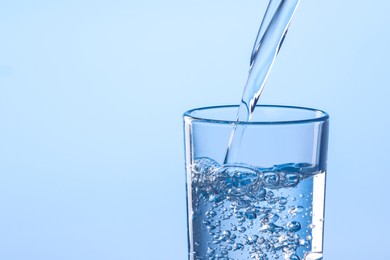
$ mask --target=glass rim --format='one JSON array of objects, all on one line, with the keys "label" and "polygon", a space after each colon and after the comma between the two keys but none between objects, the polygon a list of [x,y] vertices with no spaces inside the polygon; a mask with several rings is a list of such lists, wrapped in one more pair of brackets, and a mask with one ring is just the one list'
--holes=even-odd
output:
[{"label": "glass rim", "polygon": [[215,109],[228,108],[237,108],[238,110],[239,105],[220,105],[216,106],[212,106],[202,107],[191,109],[187,111],[182,115],[185,120],[187,118],[201,122],[218,124],[251,125],[284,125],[299,124],[319,122],[326,122],[329,118],[329,114],[323,110],[312,108],[296,106],[280,105],[256,105],[256,107],[264,107],[284,109],[294,109],[304,111],[310,111],[321,114],[321,116],[307,119],[286,120],[266,121],[240,121],[232,120],[214,119],[202,116],[194,116],[193,113],[197,111],[211,110]]}]

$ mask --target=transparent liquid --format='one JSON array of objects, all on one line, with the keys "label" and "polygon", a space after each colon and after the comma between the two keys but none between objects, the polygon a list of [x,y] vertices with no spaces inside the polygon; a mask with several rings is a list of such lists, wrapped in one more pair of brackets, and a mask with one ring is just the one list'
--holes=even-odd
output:
[{"label": "transparent liquid", "polygon": [[325,172],[315,171],[314,166],[304,163],[290,163],[267,168],[261,168],[240,164],[220,165],[210,158],[197,158],[192,166],[191,179],[188,183],[189,237],[189,260],[204,259],[216,260],[251,259],[266,260],[270,259],[303,260],[315,260],[322,259],[322,251],[324,204]]},{"label": "transparent liquid", "polygon": [[[322,252],[325,182],[325,172],[317,170],[315,166],[304,163],[289,163],[267,168],[236,163],[245,126],[235,125],[231,134],[224,162],[222,166],[210,158],[199,158],[194,161],[188,174],[187,188],[189,241],[189,259],[229,260],[248,259],[269,260],[274,259],[297,260],[322,260]],[[250,121],[252,115],[273,64],[280,49],[294,13],[300,0],[271,0],[258,33],[251,56],[249,73],[237,115],[237,121]]]},{"label": "transparent liquid", "polygon": [[[237,115],[237,121],[249,121],[253,113],[258,100],[261,94],[273,64],[282,45],[293,16],[300,0],[271,0],[265,14],[257,36],[251,56],[249,73],[240,104]],[[230,163],[235,162],[238,154],[241,141],[245,128],[244,126],[235,126],[231,134],[225,158],[225,163]]]}]

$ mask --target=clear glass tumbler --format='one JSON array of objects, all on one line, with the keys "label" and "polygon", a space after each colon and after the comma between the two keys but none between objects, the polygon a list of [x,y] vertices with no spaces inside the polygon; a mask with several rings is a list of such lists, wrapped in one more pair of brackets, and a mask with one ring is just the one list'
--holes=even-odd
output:
[{"label": "clear glass tumbler", "polygon": [[[268,105],[270,106],[257,106],[250,122],[235,122],[238,106],[224,106],[193,109],[184,114],[188,232],[189,259],[259,259],[263,260],[272,259],[307,260],[322,259],[323,243],[324,209],[329,115],[322,111],[308,108]],[[234,162],[224,163],[229,142],[233,130],[241,129],[242,137],[233,138],[240,147]]]}]

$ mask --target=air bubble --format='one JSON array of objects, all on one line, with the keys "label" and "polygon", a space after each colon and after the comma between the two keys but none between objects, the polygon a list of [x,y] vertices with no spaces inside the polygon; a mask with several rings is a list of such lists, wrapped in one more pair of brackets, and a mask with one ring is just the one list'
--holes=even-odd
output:
[{"label": "air bubble", "polygon": [[287,198],[283,197],[280,197],[278,202],[279,202],[280,205],[286,205],[288,201]]},{"label": "air bubble", "polygon": [[244,249],[244,245],[240,243],[236,243],[238,244],[234,244],[233,249],[233,251],[242,250]]},{"label": "air bubble", "polygon": [[259,237],[257,235],[253,235],[249,237],[248,240],[250,244],[252,244],[256,243]]},{"label": "air bubble", "polygon": [[228,258],[221,254],[217,254],[216,256],[215,254],[215,258],[219,260],[230,260]]},{"label": "air bubble", "polygon": [[228,230],[224,230],[222,234],[224,235],[222,236],[229,237],[231,236],[231,232]]},{"label": "air bubble", "polygon": [[215,251],[215,250],[209,247],[208,246],[207,252],[208,256],[210,256],[214,255]]},{"label": "air bubble", "polygon": [[[241,258],[263,260],[278,259],[303,259],[306,251],[311,249],[311,236],[312,231],[308,226],[313,220],[309,214],[312,209],[310,190],[306,184],[311,184],[310,179],[303,179],[302,172],[294,168],[294,164],[285,165],[274,169],[270,168],[253,170],[253,168],[241,165],[235,166],[229,165],[221,166],[210,161],[211,165],[206,171],[196,167],[192,173],[193,180],[192,187],[192,207],[189,213],[195,230],[200,233],[193,237],[195,252],[190,253],[197,259],[222,260]],[[305,182],[304,186],[294,189],[289,189],[301,181]],[[207,163],[207,159],[202,158],[198,165],[200,168],[202,163]]]},{"label": "air bubble", "polygon": [[248,166],[232,166],[226,165],[219,168],[213,173],[214,177],[212,182],[215,189],[221,194],[225,195],[229,194],[238,196],[239,195],[247,194],[252,186],[256,183],[259,177],[260,173],[255,169],[251,168]]},{"label": "air bubble", "polygon": [[216,227],[213,225],[208,225],[207,228],[209,231],[214,230]]},{"label": "air bubble", "polygon": [[202,158],[197,158],[193,164],[192,165],[192,171],[197,174],[207,174],[209,173],[217,167],[220,165],[214,160],[207,157],[200,157]]},{"label": "air bubble", "polygon": [[295,255],[297,254],[292,254],[291,256],[290,254],[289,260],[300,260],[299,256]]},{"label": "air bubble", "polygon": [[209,196],[209,201],[211,202],[215,202],[217,203],[223,201],[225,199],[224,196],[212,194]]},{"label": "air bubble", "polygon": [[279,215],[271,213],[267,216],[268,223],[274,223],[280,218]]},{"label": "air bubble", "polygon": [[263,188],[259,188],[255,186],[253,190],[252,188],[252,192],[251,192],[254,198],[261,201],[264,201],[266,196],[266,190]]},{"label": "air bubble", "polygon": [[205,214],[207,218],[212,218],[216,216],[217,214],[215,211],[211,210],[212,211],[207,211]]},{"label": "air bubble", "polygon": [[238,230],[239,232],[244,233],[246,230],[246,228],[244,227],[240,227]]},{"label": "air bubble", "polygon": [[300,230],[301,229],[301,225],[300,223],[296,221],[291,221],[293,222],[289,222],[287,225],[287,226],[289,230],[289,231],[294,232],[296,232]]},{"label": "air bubble", "polygon": [[299,183],[300,179],[299,175],[294,173],[288,173],[284,175],[284,178],[282,184],[285,187],[294,187]]},{"label": "air bubble", "polygon": [[266,187],[276,187],[278,186],[279,178],[278,174],[275,172],[264,172],[263,175],[263,182]]},{"label": "air bubble", "polygon": [[266,241],[265,240],[263,237],[261,237],[257,240],[257,244],[261,245],[262,244]]},{"label": "air bubble", "polygon": [[250,209],[249,209],[245,212],[245,216],[246,218],[251,220],[256,219],[257,215],[255,211],[256,210]]},{"label": "air bubble", "polygon": [[304,211],[304,207],[300,206],[292,206],[291,208],[290,206],[289,213],[291,214],[295,214],[302,213]]},{"label": "air bubble", "polygon": [[277,232],[283,230],[283,228],[272,223],[268,223],[270,224],[266,224],[261,227],[260,226],[260,231],[265,232]]}]

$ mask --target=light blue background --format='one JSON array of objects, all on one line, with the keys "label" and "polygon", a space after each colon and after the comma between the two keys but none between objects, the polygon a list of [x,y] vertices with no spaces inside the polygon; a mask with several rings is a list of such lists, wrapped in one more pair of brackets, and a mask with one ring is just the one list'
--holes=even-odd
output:
[{"label": "light blue background", "polygon": [[[181,113],[193,107],[238,103],[247,74],[250,53],[267,0],[132,1],[106,0],[34,1],[0,0],[0,259],[11,260],[123,260],[186,260],[186,228],[182,124]],[[260,102],[314,107],[328,111],[331,116],[328,187],[327,192],[325,259],[388,259],[390,206],[388,193],[390,180],[389,166],[390,128],[389,117],[390,1],[322,0],[302,0],[288,35]]]}]

